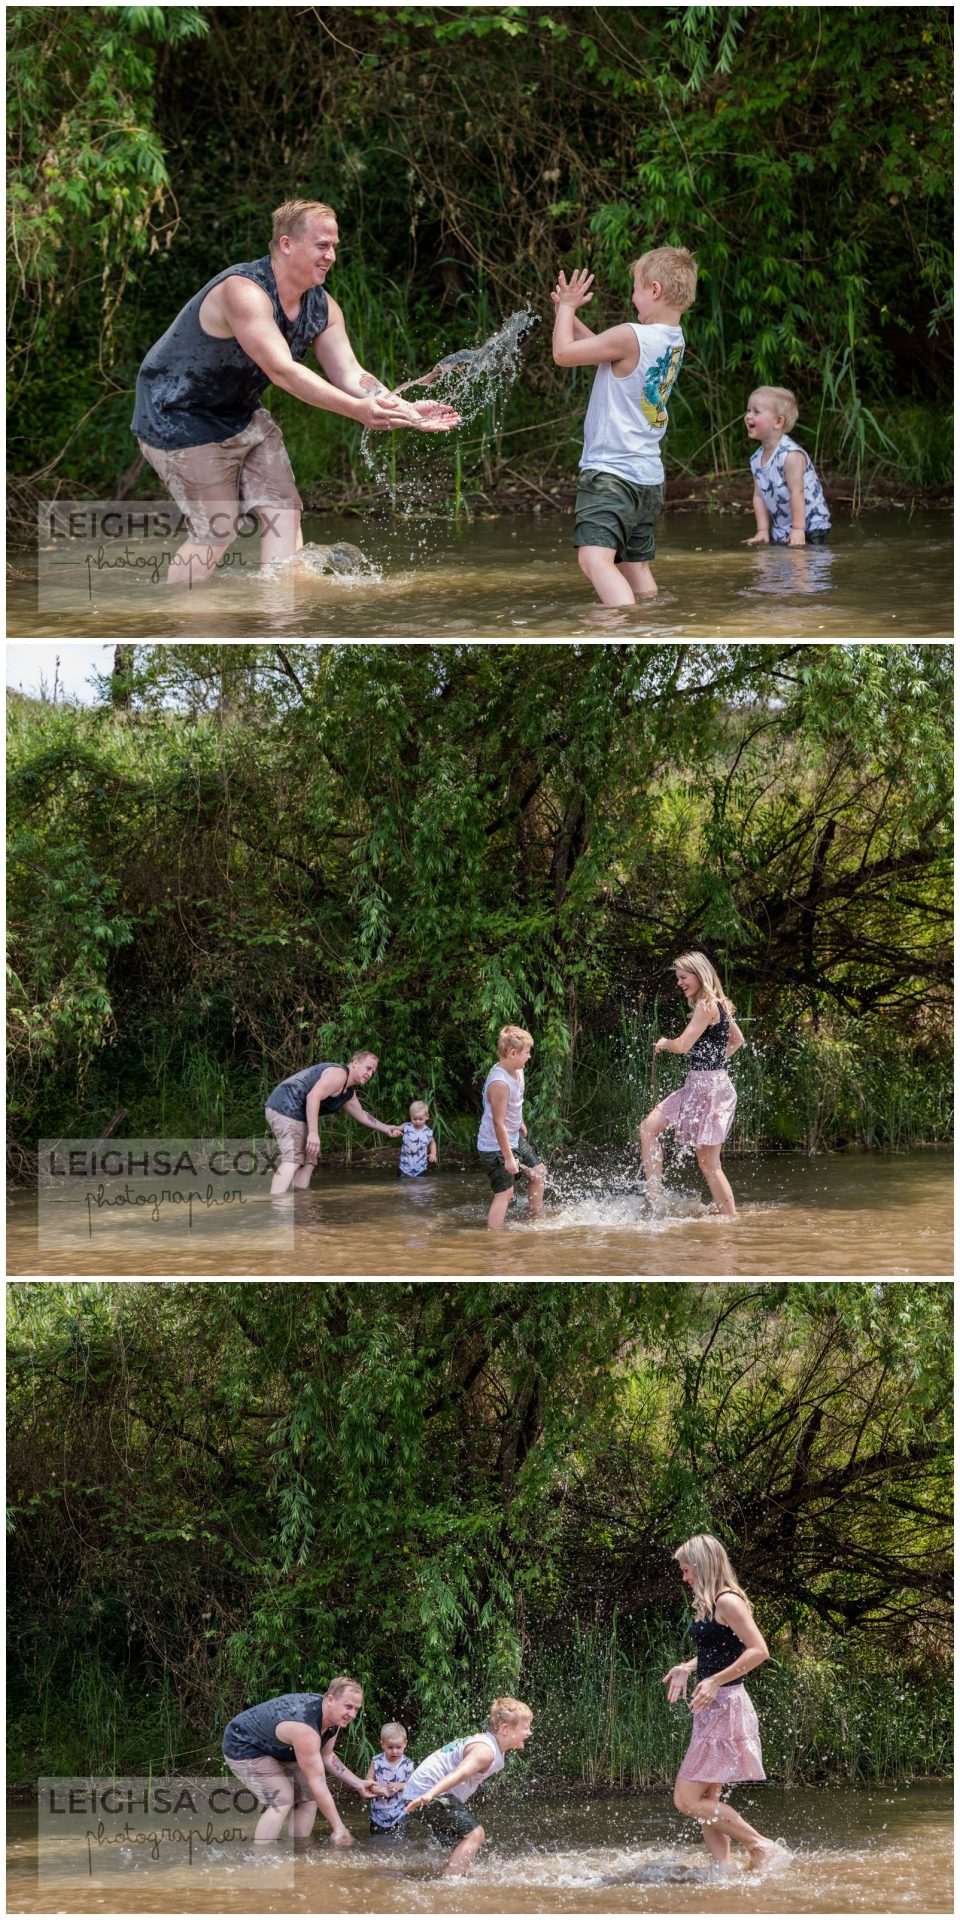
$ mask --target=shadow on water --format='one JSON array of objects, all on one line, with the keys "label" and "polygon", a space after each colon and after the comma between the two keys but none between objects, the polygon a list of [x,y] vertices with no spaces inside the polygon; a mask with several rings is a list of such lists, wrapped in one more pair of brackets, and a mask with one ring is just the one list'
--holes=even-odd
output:
[{"label": "shadow on water", "polygon": [[96,1237],[55,1249],[38,1243],[36,1198],[25,1190],[11,1193],[8,1220],[9,1273],[296,1273],[308,1276],[453,1275],[751,1275],[932,1276],[952,1273],[952,1157],[937,1148],[893,1157],[856,1153],[833,1156],[761,1155],[729,1160],[727,1168],[739,1207],[733,1222],[715,1213],[700,1179],[682,1167],[669,1170],[662,1205],[650,1206],[634,1149],[589,1156],[558,1155],[551,1169],[543,1214],[533,1220],[523,1198],[516,1199],[501,1234],[485,1230],[489,1194],[483,1176],[472,1167],[444,1168],[422,1181],[401,1181],[389,1169],[319,1167],[310,1189],[281,1204],[261,1198],[244,1228],[213,1222],[209,1236],[169,1229],[161,1250],[142,1219],[96,1227]]},{"label": "shadow on water", "polygon": [[101,1881],[68,1874],[55,1857],[46,1856],[39,1880],[36,1809],[14,1807],[8,1812],[9,1911],[125,1912],[558,1913],[702,1912],[829,1913],[939,1913],[952,1911],[952,1795],[948,1783],[922,1782],[900,1786],[733,1790],[732,1799],[749,1820],[783,1841],[788,1851],[764,1874],[751,1870],[736,1847],[729,1867],[716,1869],[670,1803],[669,1793],[623,1793],[591,1799],[517,1790],[487,1794],[482,1811],[489,1840],[467,1878],[453,1881],[440,1876],[445,1850],[421,1833],[393,1847],[372,1846],[360,1812],[348,1814],[356,1844],[340,1853],[317,1838],[302,1855],[271,1875],[271,1862],[252,1860],[226,1845],[204,1862],[152,1870],[148,1861],[126,1863]]}]

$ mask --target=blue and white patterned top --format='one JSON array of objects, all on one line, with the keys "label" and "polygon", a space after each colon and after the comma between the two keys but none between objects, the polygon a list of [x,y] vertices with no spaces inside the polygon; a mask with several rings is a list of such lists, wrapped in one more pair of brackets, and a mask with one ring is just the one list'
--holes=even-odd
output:
[{"label": "blue and white patterned top", "polygon": [[784,434],[767,463],[763,465],[763,449],[759,446],[751,457],[750,464],[757,490],[771,518],[770,537],[774,544],[786,544],[792,528],[792,514],[789,492],[783,469],[786,455],[793,450],[802,453],[806,462],[804,474],[805,532],[826,531],[831,527],[831,518],[821,485],[810,457],[789,434]]},{"label": "blue and white patterned top", "polygon": [[428,1149],[434,1137],[429,1125],[418,1128],[409,1121],[403,1125],[399,1170],[400,1174],[415,1177],[425,1173],[428,1165]]},{"label": "blue and white patterned top", "polygon": [[[370,1812],[371,1826],[377,1831],[390,1831],[405,1817],[405,1802],[403,1794],[398,1793],[387,1798],[370,1800]],[[405,1754],[394,1764],[389,1763],[382,1751],[374,1757],[372,1764],[374,1781],[381,1785],[405,1784],[414,1771],[414,1762]]]}]

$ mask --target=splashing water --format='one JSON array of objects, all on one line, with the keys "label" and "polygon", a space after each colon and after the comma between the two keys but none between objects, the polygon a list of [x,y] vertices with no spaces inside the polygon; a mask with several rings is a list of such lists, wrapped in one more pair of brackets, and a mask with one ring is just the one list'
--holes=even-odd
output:
[{"label": "splashing water", "polygon": [[[479,348],[458,350],[442,358],[428,373],[408,379],[392,391],[400,395],[415,387],[430,388],[430,395],[455,408],[461,417],[461,427],[469,425],[485,407],[501,402],[519,373],[521,344],[540,322],[540,316],[528,307],[517,311]],[[410,511],[426,504],[438,491],[438,482],[449,493],[451,479],[449,450],[442,452],[450,435],[420,435],[403,429],[394,434],[366,429],[361,438],[361,456],[379,484],[385,487],[392,503]],[[440,447],[441,474],[437,474],[436,448]]]},{"label": "splashing water", "polygon": [[296,554],[285,560],[269,562],[260,568],[256,577],[263,581],[280,580],[292,575],[324,576],[336,578],[340,584],[348,586],[376,584],[382,580],[382,570],[357,547],[345,542],[328,545],[312,542],[304,545]]}]

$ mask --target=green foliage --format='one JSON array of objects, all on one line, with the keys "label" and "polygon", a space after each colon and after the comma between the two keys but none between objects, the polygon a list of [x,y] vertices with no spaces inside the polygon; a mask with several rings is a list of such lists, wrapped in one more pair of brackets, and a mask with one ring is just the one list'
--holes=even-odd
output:
[{"label": "green foliage", "polygon": [[684,1650],[687,1624],[670,1555],[691,1530],[718,1531],[750,1593],[773,1656],[754,1681],[771,1773],[788,1780],[890,1779],[948,1769],[952,1290],[948,1285],[603,1283],[263,1284],[20,1283],[9,1290],[9,1723],[12,1775],[216,1766],[223,1725],[244,1704],[352,1672],[368,1691],[349,1751],[365,1768],[382,1718],[400,1716],[418,1754],[477,1723],[494,1692],[517,1693],[535,1706],[538,1773],[614,1785],[663,1783],[675,1768],[684,1729],[665,1706],[661,1675]]},{"label": "green foliage", "polygon": [[714,952],[744,1023],[739,1139],[744,1144],[902,1146],[949,1135],[951,656],[937,646],[570,646],[195,646],[131,648],[129,672],[104,678],[102,708],[10,703],[10,1114],[21,1145],[126,1111],[138,1131],[261,1130],[265,1094],[298,1064],[370,1047],[380,1055],[375,1105],[386,1116],[428,1098],[442,1142],[469,1132],[499,1027],[516,1020],[536,1035],[528,1095],[537,1142],[625,1140],[656,1092],[650,1069],[655,1031],[676,1031],[681,1010],[663,980],[674,955],[695,945]]},{"label": "green foliage", "polygon": [[[338,8],[335,33],[320,9],[16,7],[9,14],[13,444],[22,475],[52,465],[74,487],[112,489],[130,464],[129,395],[141,355],[214,268],[264,251],[270,208],[299,191],[336,204],[344,244],[333,282],[364,360],[389,379],[427,366],[436,349],[472,344],[505,312],[532,298],[548,319],[547,289],[559,265],[586,261],[598,275],[597,322],[610,325],[627,312],[630,260],[662,241],[692,246],[702,274],[666,457],[696,470],[746,470],[748,447],[739,424],[747,392],[759,380],[790,384],[801,396],[801,432],[860,483],[876,471],[913,486],[948,477],[952,289],[951,17],[949,8],[641,7]],[[553,367],[545,338],[525,352],[526,382],[511,398],[511,424],[541,471],[570,468],[577,427],[569,376]],[[296,470],[312,500],[369,488],[349,429],[283,402],[284,424],[297,423]],[[460,493],[496,480],[504,449],[485,438],[461,450]],[[900,409],[923,419],[923,458],[888,429]]]}]

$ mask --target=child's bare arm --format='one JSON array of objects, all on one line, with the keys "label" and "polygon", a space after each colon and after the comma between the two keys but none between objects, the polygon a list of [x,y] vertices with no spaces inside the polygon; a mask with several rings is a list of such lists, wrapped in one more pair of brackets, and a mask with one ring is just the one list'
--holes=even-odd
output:
[{"label": "child's bare arm", "polygon": [[756,486],[753,497],[753,507],[757,524],[757,532],[742,544],[752,544],[769,543],[770,537],[770,515]]},{"label": "child's bare arm", "polygon": [[508,1173],[515,1174],[519,1172],[519,1166],[509,1142],[506,1127],[506,1116],[508,1100],[508,1087],[502,1083],[495,1083],[489,1087],[487,1096],[498,1144],[504,1159],[505,1168]]},{"label": "child's bare arm", "polygon": [[806,455],[796,450],[787,453],[784,463],[784,474],[790,498],[792,526],[787,541],[787,546],[802,546],[806,545],[805,530],[806,508],[803,483],[806,466]]},{"label": "child's bare arm", "polygon": [[592,365],[616,363],[619,372],[625,374],[633,370],[639,359],[639,349],[633,327],[627,324],[606,330],[598,335],[589,334],[578,338],[574,332],[576,308],[592,300],[592,275],[583,270],[575,270],[569,282],[562,270],[558,278],[553,339],[553,357],[556,364],[563,366]]},{"label": "child's bare arm", "polygon": [[[579,315],[575,313],[573,324],[573,336],[575,341],[595,338],[593,330],[587,327],[585,323],[580,320]],[[560,297],[556,291],[552,291],[550,297],[556,312]]]}]

